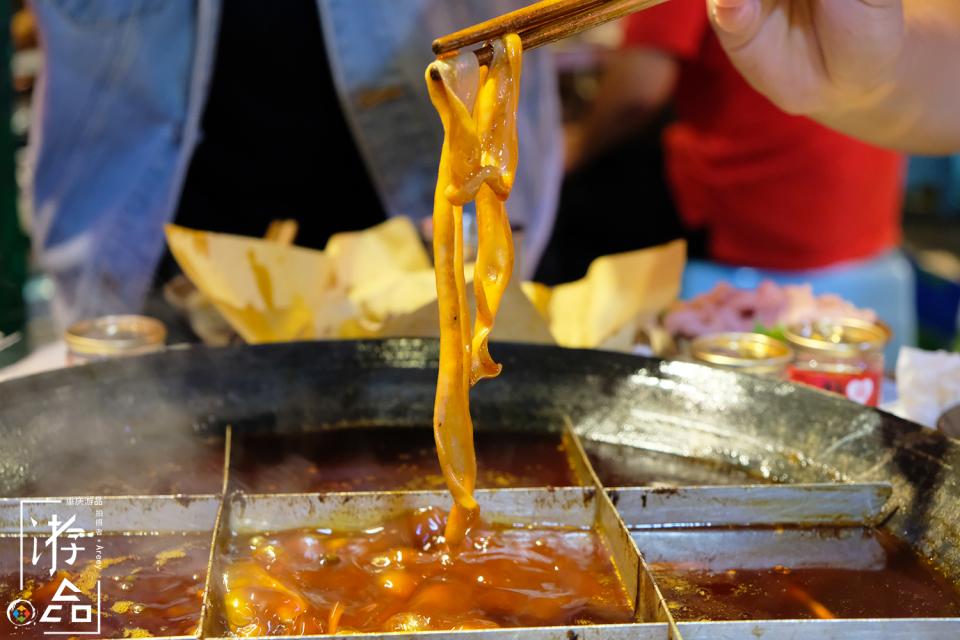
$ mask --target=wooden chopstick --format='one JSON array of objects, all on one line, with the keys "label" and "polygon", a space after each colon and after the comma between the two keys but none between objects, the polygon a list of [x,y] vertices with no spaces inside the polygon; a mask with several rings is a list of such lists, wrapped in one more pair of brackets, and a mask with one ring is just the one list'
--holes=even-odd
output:
[{"label": "wooden chopstick", "polygon": [[489,40],[511,33],[517,33],[520,37],[525,51],[559,40],[661,3],[666,0],[543,0],[529,6],[437,39],[433,42],[433,51],[439,57],[451,54],[465,47],[483,43],[475,52],[482,66],[489,64],[492,56],[492,48],[487,44]]},{"label": "wooden chopstick", "polygon": [[517,33],[586,10],[603,3],[608,0],[544,0],[507,14],[486,21],[436,39],[432,46],[434,53],[439,56],[456,51],[467,46],[478,44],[508,33]]}]

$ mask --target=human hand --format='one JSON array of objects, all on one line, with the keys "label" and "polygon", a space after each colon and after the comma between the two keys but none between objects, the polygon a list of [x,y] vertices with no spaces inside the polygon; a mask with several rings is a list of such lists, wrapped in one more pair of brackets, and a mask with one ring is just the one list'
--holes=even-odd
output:
[{"label": "human hand", "polygon": [[904,48],[905,30],[903,0],[707,0],[709,14],[717,35],[733,63],[753,86],[787,112],[805,115],[830,117],[863,107],[882,98],[895,81]]}]

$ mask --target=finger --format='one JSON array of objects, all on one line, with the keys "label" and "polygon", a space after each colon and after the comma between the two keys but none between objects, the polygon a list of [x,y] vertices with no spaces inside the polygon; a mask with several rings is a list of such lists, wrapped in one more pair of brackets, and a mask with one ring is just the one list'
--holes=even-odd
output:
[{"label": "finger", "polygon": [[823,52],[825,66],[832,80],[839,85],[870,85],[884,77],[888,73],[900,51],[904,33],[904,25],[902,0],[818,0],[816,15],[817,28]]},{"label": "finger", "polygon": [[707,0],[708,6],[708,14],[716,28],[717,34],[723,44],[728,51],[738,49],[749,43],[758,33],[762,24],[761,0]]},{"label": "finger", "polygon": [[[708,0],[708,8],[715,32],[733,64],[753,87],[789,113],[808,113],[817,106],[822,96],[823,76],[821,55],[811,23],[811,0]],[[860,2],[860,0],[821,0],[825,2]]]}]

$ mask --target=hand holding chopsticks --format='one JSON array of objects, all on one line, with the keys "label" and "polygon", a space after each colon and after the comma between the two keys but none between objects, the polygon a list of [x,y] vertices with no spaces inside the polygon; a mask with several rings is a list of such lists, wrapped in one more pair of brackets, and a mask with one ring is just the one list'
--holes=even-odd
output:
[{"label": "hand holding chopsticks", "polygon": [[563,39],[589,29],[661,3],[666,0],[543,0],[529,6],[437,39],[433,42],[433,51],[439,57],[451,54],[465,47],[481,45],[475,52],[481,65],[488,65],[493,51],[486,42],[510,33],[516,33],[520,36],[524,51]]}]

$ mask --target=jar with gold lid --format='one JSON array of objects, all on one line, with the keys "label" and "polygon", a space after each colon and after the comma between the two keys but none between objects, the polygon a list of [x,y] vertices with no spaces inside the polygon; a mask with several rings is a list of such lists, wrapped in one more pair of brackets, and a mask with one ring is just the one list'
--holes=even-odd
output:
[{"label": "jar with gold lid", "polygon": [[80,364],[93,361],[150,353],[163,349],[166,337],[166,328],[162,322],[153,318],[137,315],[112,315],[80,321],[70,326],[65,333],[65,339],[68,349],[68,364]]},{"label": "jar with gold lid", "polygon": [[883,351],[892,336],[891,329],[881,322],[872,322],[860,319],[847,318],[843,319],[826,319],[800,323],[786,327],[785,336],[795,353],[795,360],[789,370],[789,379],[842,395],[853,401],[870,406],[879,405],[884,367]]},{"label": "jar with gold lid", "polygon": [[763,334],[746,332],[729,332],[701,336],[690,343],[690,354],[695,361],[721,368],[757,375],[781,378],[786,377],[786,371],[793,359],[793,353],[785,343]]}]

